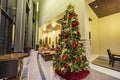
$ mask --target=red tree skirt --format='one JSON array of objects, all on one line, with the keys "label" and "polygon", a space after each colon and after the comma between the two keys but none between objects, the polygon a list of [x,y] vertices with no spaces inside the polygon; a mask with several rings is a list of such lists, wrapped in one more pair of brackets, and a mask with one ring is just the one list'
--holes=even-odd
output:
[{"label": "red tree skirt", "polygon": [[68,72],[64,73],[59,70],[55,70],[56,73],[63,78],[67,80],[80,80],[86,77],[87,77],[90,72],[88,70],[84,70],[79,72]]}]

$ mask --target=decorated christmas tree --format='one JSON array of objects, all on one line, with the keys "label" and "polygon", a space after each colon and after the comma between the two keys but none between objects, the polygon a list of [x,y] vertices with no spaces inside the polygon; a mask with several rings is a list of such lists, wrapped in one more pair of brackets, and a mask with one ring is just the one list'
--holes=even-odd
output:
[{"label": "decorated christmas tree", "polygon": [[66,9],[65,14],[62,21],[62,27],[61,34],[59,34],[59,41],[57,45],[57,48],[55,49],[56,53],[54,56],[53,61],[53,66],[56,73],[63,78],[65,78],[67,80],[79,80],[85,78],[89,73],[88,69],[89,67],[88,62],[85,51],[84,46],[84,45],[81,41],[81,35],[79,31],[80,26],[78,25],[80,25],[78,21],[78,17],[76,13],[74,11],[74,6],[70,5],[67,7],[67,11]]}]

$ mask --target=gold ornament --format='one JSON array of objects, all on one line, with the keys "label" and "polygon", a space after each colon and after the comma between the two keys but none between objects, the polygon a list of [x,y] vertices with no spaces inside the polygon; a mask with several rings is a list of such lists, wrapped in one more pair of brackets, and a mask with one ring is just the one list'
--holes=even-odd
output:
[{"label": "gold ornament", "polygon": [[61,71],[64,71],[65,70],[64,66],[62,69],[61,67]]},{"label": "gold ornament", "polygon": [[72,63],[67,64],[71,67],[72,65]]},{"label": "gold ornament", "polygon": [[67,49],[63,49],[62,51],[61,58],[63,56],[65,51],[67,51]]}]

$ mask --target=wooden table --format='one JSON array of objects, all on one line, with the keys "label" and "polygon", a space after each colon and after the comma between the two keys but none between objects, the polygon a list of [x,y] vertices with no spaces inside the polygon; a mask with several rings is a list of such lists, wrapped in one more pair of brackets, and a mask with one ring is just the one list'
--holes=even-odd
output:
[{"label": "wooden table", "polygon": [[42,54],[43,59],[46,61],[52,60],[53,57],[55,53],[54,51],[44,51]]},{"label": "wooden table", "polygon": [[0,60],[5,60],[14,59],[18,59],[18,69],[17,80],[20,80],[21,74],[23,67],[23,59],[24,57],[28,57],[30,55],[27,53],[12,53],[10,54],[0,55]]},{"label": "wooden table", "polygon": [[112,55],[115,56],[119,56],[120,58],[120,52],[112,52]]},{"label": "wooden table", "polygon": [[46,54],[42,54],[43,59],[46,61],[52,60],[53,54],[45,53]]}]

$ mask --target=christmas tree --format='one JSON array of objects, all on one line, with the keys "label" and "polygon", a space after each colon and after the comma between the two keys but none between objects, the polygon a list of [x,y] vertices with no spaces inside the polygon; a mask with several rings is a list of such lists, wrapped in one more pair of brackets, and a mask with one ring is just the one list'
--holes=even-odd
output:
[{"label": "christmas tree", "polygon": [[61,34],[59,34],[59,41],[57,45],[57,48],[55,49],[56,53],[54,56],[53,61],[53,66],[55,70],[56,73],[62,77],[68,80],[79,80],[86,77],[89,73],[89,71],[87,69],[89,68],[88,61],[86,57],[84,46],[84,45],[81,41],[81,35],[79,31],[79,26],[80,28],[79,24],[80,25],[78,21],[78,16],[74,11],[74,6],[70,5],[67,7],[67,11],[66,9],[65,14],[62,21],[62,27]]}]

